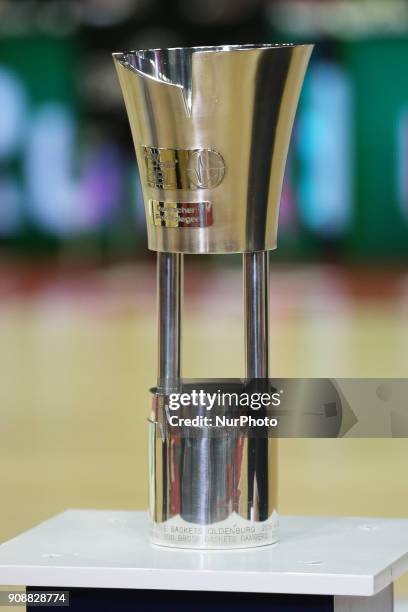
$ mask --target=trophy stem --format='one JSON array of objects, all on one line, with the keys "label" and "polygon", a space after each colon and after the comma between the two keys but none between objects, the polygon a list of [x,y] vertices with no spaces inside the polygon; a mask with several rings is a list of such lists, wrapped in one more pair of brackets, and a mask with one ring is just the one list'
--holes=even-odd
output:
[{"label": "trophy stem", "polygon": [[[245,334],[246,378],[252,380],[251,388],[260,393],[268,391],[268,330],[269,282],[269,254],[266,250],[243,254],[244,285]],[[267,437],[248,438],[247,456],[248,466],[248,479],[247,488],[248,492],[246,517],[252,521],[266,521],[270,515],[271,509],[269,505],[269,469],[269,441]]]},{"label": "trophy stem", "polygon": [[180,378],[181,358],[181,316],[183,273],[183,255],[178,253],[167,253],[157,252],[157,300],[158,322],[158,358],[157,389],[159,393],[167,393],[176,387]]},{"label": "trophy stem", "polygon": [[246,374],[246,378],[268,378],[269,362],[269,352],[268,348],[269,330],[269,253],[265,250],[256,252],[243,254],[244,284],[245,335]]}]

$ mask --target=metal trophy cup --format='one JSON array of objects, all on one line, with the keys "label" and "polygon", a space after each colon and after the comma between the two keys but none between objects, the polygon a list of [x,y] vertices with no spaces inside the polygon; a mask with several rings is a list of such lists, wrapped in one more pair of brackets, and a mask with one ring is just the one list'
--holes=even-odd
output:
[{"label": "metal trophy cup", "polygon": [[181,436],[179,429],[168,426],[167,397],[181,386],[180,353],[183,254],[243,253],[246,351],[246,379],[268,379],[268,251],[276,248],[279,205],[286,159],[296,108],[306,69],[313,46],[285,44],[156,49],[113,54],[132,132],[144,196],[149,248],[157,252],[158,316],[158,371],[150,427],[150,497],[151,537],[154,543],[170,546],[196,548],[227,548],[257,546],[277,541],[277,515],[275,511],[275,469],[269,464],[273,439],[250,440],[240,429],[215,438],[205,427],[194,436]]}]

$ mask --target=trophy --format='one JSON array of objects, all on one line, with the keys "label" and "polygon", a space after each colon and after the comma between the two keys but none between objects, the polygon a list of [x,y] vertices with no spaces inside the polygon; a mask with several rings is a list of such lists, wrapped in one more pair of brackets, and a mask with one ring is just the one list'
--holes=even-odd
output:
[{"label": "trophy", "polygon": [[276,471],[273,461],[273,439],[267,437],[252,438],[240,428],[229,428],[216,434],[208,427],[197,427],[193,434],[169,425],[169,396],[183,388],[180,365],[183,254],[243,253],[246,380],[263,381],[268,378],[268,253],[276,247],[279,206],[287,153],[300,92],[313,45],[266,44],[141,50],[113,54],[131,128],[143,191],[149,249],[157,251],[158,347],[157,386],[154,390],[150,429],[149,493],[150,497],[151,542],[161,545],[188,548],[240,548],[269,544],[278,540],[276,504]]}]

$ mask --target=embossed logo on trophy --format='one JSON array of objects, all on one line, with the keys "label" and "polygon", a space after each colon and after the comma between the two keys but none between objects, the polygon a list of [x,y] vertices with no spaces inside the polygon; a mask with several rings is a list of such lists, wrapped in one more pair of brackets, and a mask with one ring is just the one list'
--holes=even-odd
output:
[{"label": "embossed logo on trophy", "polygon": [[212,189],[221,183],[225,173],[225,164],[223,158],[217,151],[210,149],[178,149],[143,146],[142,150],[145,163],[147,184],[151,187],[167,190],[181,190]]},{"label": "embossed logo on trophy", "polygon": [[213,150],[196,150],[191,153],[188,160],[187,173],[192,184],[198,188],[207,189],[214,188],[220,184],[224,176],[225,170],[225,164],[221,155],[217,152]]}]

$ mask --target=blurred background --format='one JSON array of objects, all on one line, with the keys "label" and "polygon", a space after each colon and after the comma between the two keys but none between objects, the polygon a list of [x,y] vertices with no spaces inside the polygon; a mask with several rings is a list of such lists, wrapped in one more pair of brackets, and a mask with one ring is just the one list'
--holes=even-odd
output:
[{"label": "blurred background", "polygon": [[[147,439],[148,389],[155,381],[155,257],[146,250],[145,225],[137,168],[127,120],[110,52],[137,48],[232,43],[317,42],[301,99],[289,156],[281,206],[279,248],[271,256],[271,376],[408,377],[408,0],[87,0],[0,0],[0,481],[0,541],[67,507],[143,509],[147,506]],[[279,444],[279,508],[282,513],[408,517],[407,441],[402,440],[281,440]],[[183,374],[188,377],[242,376],[244,364],[240,257],[186,257],[186,284]],[[407,581],[398,583],[398,594],[408,593]]]}]

